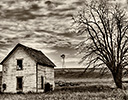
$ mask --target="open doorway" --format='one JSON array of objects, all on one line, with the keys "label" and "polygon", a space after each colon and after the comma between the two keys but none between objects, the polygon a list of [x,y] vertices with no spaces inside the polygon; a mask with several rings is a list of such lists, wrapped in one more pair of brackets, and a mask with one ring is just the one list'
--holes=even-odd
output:
[{"label": "open doorway", "polygon": [[23,88],[23,77],[17,77],[17,92],[22,92]]}]

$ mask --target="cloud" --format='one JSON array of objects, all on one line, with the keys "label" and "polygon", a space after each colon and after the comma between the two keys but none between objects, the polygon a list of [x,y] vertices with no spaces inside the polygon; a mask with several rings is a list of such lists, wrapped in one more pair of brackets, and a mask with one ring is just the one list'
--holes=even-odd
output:
[{"label": "cloud", "polygon": [[67,62],[73,63],[72,62],[78,63],[80,60],[80,58],[67,58],[66,61]]},{"label": "cloud", "polygon": [[[67,66],[77,66],[77,65],[76,61],[80,58],[75,56],[76,52],[74,48],[77,43],[81,40],[79,37],[77,37],[74,31],[71,26],[72,24],[72,18],[71,16],[76,12],[78,7],[80,6],[78,2],[80,0],[69,0],[59,1],[55,0],[51,1],[51,4],[46,4],[44,0],[42,0],[38,2],[29,2],[29,3],[24,1],[14,2],[11,6],[6,3],[4,5],[3,1],[0,1],[1,5],[3,6],[2,11],[3,9],[3,14],[5,14],[5,18],[3,15],[0,21],[0,47],[1,57],[0,59],[4,58],[9,51],[18,43],[21,43],[27,46],[40,50],[50,57],[55,63],[56,64],[57,62],[57,66],[61,66],[61,59],[60,55],[64,53],[65,55],[66,53],[67,61]],[[36,10],[30,9],[30,8],[32,4],[36,4],[40,8]]]},{"label": "cloud", "polygon": [[49,48],[45,49],[40,49],[41,51],[47,54],[54,53],[58,52],[55,50],[53,50]]}]

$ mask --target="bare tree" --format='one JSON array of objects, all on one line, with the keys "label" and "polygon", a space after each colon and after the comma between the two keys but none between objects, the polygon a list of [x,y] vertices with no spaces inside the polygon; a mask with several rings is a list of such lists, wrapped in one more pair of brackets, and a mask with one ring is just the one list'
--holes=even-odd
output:
[{"label": "bare tree", "polygon": [[91,65],[94,68],[102,66],[104,66],[104,68],[108,68],[112,74],[114,81],[117,87],[118,88],[122,89],[122,74],[123,70],[128,64],[128,25],[127,14],[123,8],[123,7],[120,6],[120,4],[112,4],[106,0],[98,0],[100,1],[93,0],[91,3],[85,4],[85,8],[79,12],[77,16],[73,17],[75,24],[76,22],[78,32],[80,35],[84,35],[85,39],[80,42],[79,47],[80,53],[82,53],[83,57],[81,62],[86,62],[87,66],[86,65],[86,69],[90,67]]}]

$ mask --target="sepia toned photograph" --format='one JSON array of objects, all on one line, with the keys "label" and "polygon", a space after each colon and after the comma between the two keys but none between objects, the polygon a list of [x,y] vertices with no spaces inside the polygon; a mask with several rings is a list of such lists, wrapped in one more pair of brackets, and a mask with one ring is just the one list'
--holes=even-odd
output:
[{"label": "sepia toned photograph", "polygon": [[0,100],[128,100],[128,0],[0,0]]}]

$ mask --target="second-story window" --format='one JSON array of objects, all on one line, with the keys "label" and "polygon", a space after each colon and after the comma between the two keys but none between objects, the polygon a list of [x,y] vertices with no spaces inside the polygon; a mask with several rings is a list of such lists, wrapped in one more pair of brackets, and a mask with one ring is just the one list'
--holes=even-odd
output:
[{"label": "second-story window", "polygon": [[22,59],[18,59],[17,62],[17,70],[22,70],[23,68],[23,64],[21,63],[23,63]]}]

